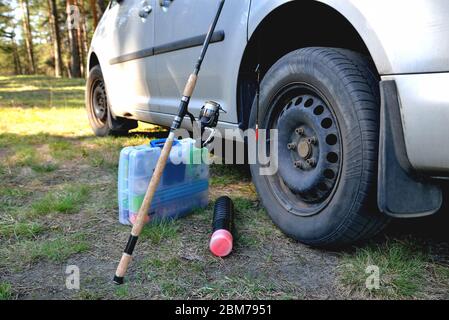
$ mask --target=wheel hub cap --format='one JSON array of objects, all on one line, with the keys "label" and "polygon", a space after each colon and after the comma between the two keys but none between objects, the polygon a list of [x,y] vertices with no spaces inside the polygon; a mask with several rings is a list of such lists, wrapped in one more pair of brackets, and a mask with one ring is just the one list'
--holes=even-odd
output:
[{"label": "wheel hub cap", "polygon": [[297,151],[300,157],[306,160],[309,159],[312,154],[312,148],[311,144],[307,141],[303,139],[299,144],[298,149]]}]

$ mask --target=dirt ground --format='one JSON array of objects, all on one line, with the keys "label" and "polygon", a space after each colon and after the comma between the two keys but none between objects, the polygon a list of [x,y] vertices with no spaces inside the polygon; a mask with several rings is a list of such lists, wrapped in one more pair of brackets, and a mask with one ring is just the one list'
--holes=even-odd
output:
[{"label": "dirt ground", "polygon": [[[116,190],[118,155],[122,147],[142,144],[165,134],[161,128],[143,125],[126,137],[96,138],[91,134],[83,107],[83,82],[79,80],[62,80],[38,77],[0,77],[0,198],[0,299],[301,299],[449,299],[449,213],[446,207],[434,217],[410,221],[393,221],[386,231],[372,241],[338,252],[315,250],[287,238],[273,224],[260,204],[246,167],[213,165],[211,169],[210,206],[205,210],[200,210],[186,218],[170,223],[161,223],[147,227],[136,249],[136,253],[125,286],[116,287],[111,280],[130,231],[129,227],[119,225]],[[237,212],[237,235],[233,254],[226,259],[214,258],[208,250],[213,199],[226,194],[234,199]],[[80,290],[69,290],[66,285],[67,266],[78,266],[80,273]],[[380,288],[370,290],[366,288],[367,266],[378,265],[380,273]]]}]

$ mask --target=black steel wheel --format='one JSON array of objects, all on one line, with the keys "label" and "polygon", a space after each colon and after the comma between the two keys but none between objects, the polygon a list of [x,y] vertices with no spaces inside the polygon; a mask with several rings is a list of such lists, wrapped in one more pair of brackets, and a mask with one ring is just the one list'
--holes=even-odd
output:
[{"label": "black steel wheel", "polygon": [[90,71],[86,86],[86,109],[91,127],[95,134],[96,135],[101,137],[111,135],[124,135],[130,130],[137,127],[138,123],[134,120],[115,117],[117,118],[112,117],[109,105],[105,82],[103,76],[100,66],[98,64]]},{"label": "black steel wheel", "polygon": [[90,105],[92,106],[92,111],[94,115],[94,120],[99,126],[103,126],[107,124],[108,110],[108,104],[106,90],[105,85],[103,79],[96,78],[90,89],[91,91],[91,101]]},{"label": "black steel wheel", "polygon": [[340,132],[334,113],[317,89],[302,83],[293,83],[282,89],[275,97],[270,108],[274,113],[270,115],[270,129],[278,129],[279,137],[279,169],[277,174],[273,176],[270,185],[273,189],[273,193],[279,197],[280,203],[295,214],[301,216],[308,216],[316,214],[329,202],[339,177],[342,151]]},{"label": "black steel wheel", "polygon": [[[278,139],[278,172],[269,176],[260,175],[261,164],[251,165],[252,178],[261,200],[275,224],[288,235],[306,244],[321,247],[333,247],[347,245],[374,235],[384,228],[389,219],[377,211],[376,187],[379,123],[379,94],[378,77],[371,67],[368,59],[359,54],[347,50],[328,48],[307,48],[292,52],[279,60],[266,74],[261,85],[259,125],[263,129],[277,129]],[[250,126],[255,127],[257,112],[254,106],[250,118]],[[273,136],[269,136],[266,143],[268,151]]]}]

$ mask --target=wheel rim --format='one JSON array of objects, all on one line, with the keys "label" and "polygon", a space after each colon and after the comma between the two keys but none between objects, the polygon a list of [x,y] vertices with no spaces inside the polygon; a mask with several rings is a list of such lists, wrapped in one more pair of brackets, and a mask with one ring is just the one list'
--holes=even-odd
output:
[{"label": "wheel rim", "polygon": [[269,186],[281,205],[288,211],[299,216],[310,216],[318,214],[327,206],[332,198],[338,184],[340,176],[342,159],[342,148],[340,131],[337,119],[330,104],[319,90],[307,84],[295,83],[282,88],[272,99],[268,121],[268,127],[272,129],[278,129],[279,139],[279,148],[278,159],[279,169],[276,175],[267,177]]},{"label": "wheel rim", "polygon": [[108,111],[108,104],[105,86],[104,82],[101,80],[96,80],[91,87],[91,110],[94,117],[95,122],[100,125],[104,125],[107,121]]}]

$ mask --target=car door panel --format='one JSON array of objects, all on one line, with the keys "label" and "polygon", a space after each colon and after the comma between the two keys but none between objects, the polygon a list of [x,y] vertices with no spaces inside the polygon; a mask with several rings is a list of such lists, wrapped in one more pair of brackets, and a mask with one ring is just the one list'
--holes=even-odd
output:
[{"label": "car door panel", "polygon": [[[189,46],[189,40],[198,37],[204,37],[216,12],[218,1],[206,0],[173,0],[168,8],[163,8],[157,3],[155,10],[155,48],[166,47],[173,43],[184,44],[185,48],[181,46],[173,46],[177,49],[155,55],[156,66],[159,89],[159,95],[153,99],[160,107],[160,111],[167,114],[176,114],[178,108],[179,100],[188,77],[192,70],[201,50],[201,45]],[[222,121],[237,123],[236,101],[237,91],[236,87],[240,62],[247,39],[246,29],[247,25],[250,0],[231,0],[226,3],[216,29],[216,35],[219,40],[219,32],[224,33],[224,39],[214,43],[210,46],[202,67],[197,86],[191,101],[190,110],[197,116],[204,101],[213,99],[222,104],[227,113],[220,117]]]},{"label": "car door panel", "polygon": [[127,115],[138,109],[156,111],[158,106],[152,103],[152,96],[158,94],[158,84],[155,80],[156,68],[153,54],[148,54],[148,50],[154,48],[154,12],[150,12],[145,18],[141,17],[143,8],[155,8],[156,0],[127,0],[115,5],[107,12],[106,24],[109,29],[109,43],[103,42],[102,46],[108,45],[108,49],[102,48],[106,53],[106,62],[102,69],[105,76],[109,99],[113,110],[116,115]]}]

